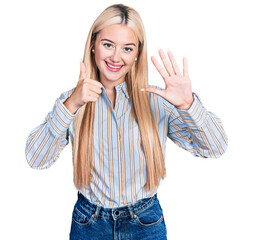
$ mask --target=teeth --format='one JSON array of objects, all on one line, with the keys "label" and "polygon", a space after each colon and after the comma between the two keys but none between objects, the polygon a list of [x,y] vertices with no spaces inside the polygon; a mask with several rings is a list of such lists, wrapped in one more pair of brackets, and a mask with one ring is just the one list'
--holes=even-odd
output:
[{"label": "teeth", "polygon": [[117,67],[113,66],[107,62],[106,62],[108,66],[114,69],[118,69],[122,67],[122,66]]}]

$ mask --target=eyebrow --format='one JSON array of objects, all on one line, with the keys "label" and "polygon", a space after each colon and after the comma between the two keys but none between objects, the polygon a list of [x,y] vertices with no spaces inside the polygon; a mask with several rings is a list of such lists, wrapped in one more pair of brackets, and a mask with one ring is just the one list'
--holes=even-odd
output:
[{"label": "eyebrow", "polygon": [[[108,41],[114,44],[116,44],[114,42],[108,39],[101,39],[101,41]],[[123,45],[129,46],[127,45],[132,45],[136,46],[136,44],[132,43],[128,43]]]}]

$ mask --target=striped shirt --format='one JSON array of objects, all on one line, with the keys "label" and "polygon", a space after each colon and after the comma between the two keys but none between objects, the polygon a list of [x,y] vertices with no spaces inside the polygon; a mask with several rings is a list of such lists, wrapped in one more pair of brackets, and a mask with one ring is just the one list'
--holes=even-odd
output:
[{"label": "striped shirt", "polygon": [[[131,203],[135,203],[138,200],[152,196],[157,192],[157,188],[152,192],[145,192],[144,187],[146,180],[146,163],[137,122],[135,120],[131,112],[131,106],[127,89],[127,84],[124,82],[115,87],[116,91],[115,107],[113,107],[107,94],[103,87],[95,106],[94,131],[94,166],[92,173],[91,181],[88,189],[79,191],[94,204],[108,208],[114,208],[124,206]],[[159,136],[164,156],[165,158],[167,136],[180,147],[188,151],[195,156],[204,157],[218,158],[225,152],[227,145],[227,138],[220,120],[217,116],[205,109],[196,94],[194,94],[194,101],[190,109],[186,111],[179,110],[174,106],[156,94],[149,93],[152,112],[158,127]],[[74,142],[73,135],[73,122],[77,113],[72,115],[63,103],[72,94],[73,90],[62,93],[55,103],[52,111],[49,112],[43,123],[34,129],[27,138],[26,147],[26,158],[30,167],[37,169],[46,169],[56,162],[62,149],[69,143],[69,136]]]}]

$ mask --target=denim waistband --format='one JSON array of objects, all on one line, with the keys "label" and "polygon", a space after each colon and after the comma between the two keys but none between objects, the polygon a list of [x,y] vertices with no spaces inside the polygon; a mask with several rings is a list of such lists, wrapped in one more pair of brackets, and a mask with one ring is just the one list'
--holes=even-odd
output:
[{"label": "denim waistband", "polygon": [[137,213],[142,211],[150,205],[154,200],[158,200],[157,197],[157,193],[155,193],[152,197],[141,199],[134,203],[132,203],[128,205],[116,208],[105,208],[101,206],[99,206],[91,202],[84,195],[79,192],[78,193],[78,200],[81,205],[95,217],[95,220],[98,216],[100,217],[117,220],[117,218],[131,216],[131,218],[134,218],[135,212],[137,215]]}]

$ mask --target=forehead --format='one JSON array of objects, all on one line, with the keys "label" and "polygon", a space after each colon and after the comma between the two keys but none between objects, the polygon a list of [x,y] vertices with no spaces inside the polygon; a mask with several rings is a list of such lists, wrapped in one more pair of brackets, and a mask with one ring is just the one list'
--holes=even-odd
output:
[{"label": "forehead", "polygon": [[99,40],[103,39],[107,39],[119,44],[122,44],[133,43],[137,44],[138,40],[136,35],[132,29],[126,25],[120,24],[114,24],[104,28],[98,33],[97,38]]}]

